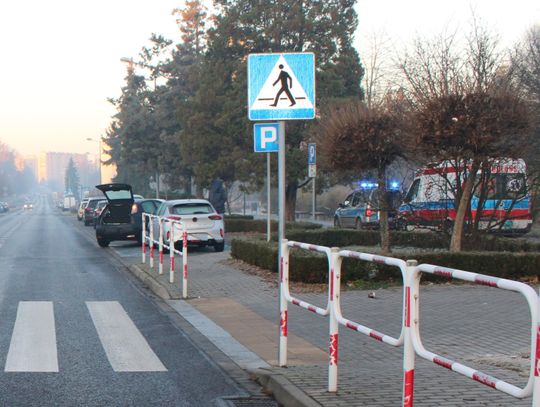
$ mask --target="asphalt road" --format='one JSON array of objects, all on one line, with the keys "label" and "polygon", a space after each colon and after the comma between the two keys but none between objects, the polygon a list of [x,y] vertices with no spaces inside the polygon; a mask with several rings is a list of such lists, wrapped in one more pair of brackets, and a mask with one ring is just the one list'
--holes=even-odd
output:
[{"label": "asphalt road", "polygon": [[241,391],[228,376],[188,339],[159,306],[100,248],[94,244],[43,199],[30,211],[14,211],[0,216],[0,365],[4,367],[0,372],[0,406],[213,406],[219,397],[238,395]]}]

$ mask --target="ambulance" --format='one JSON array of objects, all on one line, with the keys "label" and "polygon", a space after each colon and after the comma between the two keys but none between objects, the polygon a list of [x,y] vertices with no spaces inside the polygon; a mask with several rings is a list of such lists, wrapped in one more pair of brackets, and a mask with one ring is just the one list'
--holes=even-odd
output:
[{"label": "ambulance", "polygon": [[[477,175],[477,183],[473,191],[470,214],[466,218],[466,226],[471,226],[480,212],[479,229],[507,234],[526,233],[530,230],[532,223],[531,201],[528,190],[525,162],[521,159],[500,158],[493,160],[490,171],[489,178],[486,184],[485,199],[481,204],[482,189],[479,182],[482,174],[480,170]],[[463,164],[459,169],[448,160],[426,166],[418,171],[404,199],[404,203],[399,207],[398,216],[401,228],[408,230],[419,228],[427,228],[451,230],[456,217],[454,199],[458,176],[466,169]]]}]

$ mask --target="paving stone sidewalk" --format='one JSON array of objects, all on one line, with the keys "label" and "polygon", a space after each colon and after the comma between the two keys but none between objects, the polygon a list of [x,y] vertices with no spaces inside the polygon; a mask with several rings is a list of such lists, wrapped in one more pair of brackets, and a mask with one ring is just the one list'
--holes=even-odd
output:
[{"label": "paving stone sidewalk", "polygon": [[[269,363],[271,372],[284,376],[321,406],[401,406],[402,366],[402,348],[394,348],[341,326],[340,332],[338,393],[327,393],[327,365],[308,351],[287,368],[275,367],[275,352],[277,339],[278,303],[277,277],[250,273],[229,259],[229,253],[215,253],[209,250],[194,250],[189,253],[189,268],[188,303],[204,313],[201,302],[223,299],[233,301],[269,323],[265,332],[249,331],[252,343],[274,338],[272,348],[264,351],[246,341],[245,334],[238,334],[234,325],[234,318],[227,318],[227,309],[222,309],[223,316],[218,318],[206,308],[206,313],[219,320],[218,325]],[[525,385],[528,376],[530,340],[530,316],[525,300],[518,294],[487,287],[445,284],[421,286],[421,335],[426,349],[521,387]],[[414,406],[532,406],[532,399],[519,400],[416,357]],[[368,298],[368,292],[363,290],[347,290],[342,292],[342,310],[345,317],[395,337],[399,336],[403,293],[400,287],[376,290],[376,299]],[[328,319],[290,305],[289,311],[289,332],[297,336],[319,352],[326,352],[328,343]],[[172,298],[180,298],[180,273],[175,276],[177,280],[173,285],[168,283],[168,256],[165,257],[165,275],[157,275],[157,263],[154,271],[141,264],[138,252],[125,254],[122,247],[115,247],[118,253],[166,287]],[[308,292],[302,287],[297,296],[316,305],[326,305],[327,292]],[[177,259],[177,267],[181,270],[181,260]]]}]

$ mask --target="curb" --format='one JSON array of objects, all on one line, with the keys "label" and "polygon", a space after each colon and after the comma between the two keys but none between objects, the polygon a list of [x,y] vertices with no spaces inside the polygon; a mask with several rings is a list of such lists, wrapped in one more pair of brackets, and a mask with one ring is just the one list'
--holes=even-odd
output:
[{"label": "curb", "polygon": [[309,396],[299,388],[293,384],[283,375],[264,369],[258,369],[250,372],[253,379],[262,386],[265,391],[273,396],[276,401],[281,405],[288,407],[322,407],[322,405]]},{"label": "curb", "polygon": [[179,299],[179,297],[171,295],[167,288],[165,287],[151,276],[137,266],[135,265],[129,265],[125,264],[130,272],[137,278],[142,282],[156,295],[162,299],[165,300]]}]

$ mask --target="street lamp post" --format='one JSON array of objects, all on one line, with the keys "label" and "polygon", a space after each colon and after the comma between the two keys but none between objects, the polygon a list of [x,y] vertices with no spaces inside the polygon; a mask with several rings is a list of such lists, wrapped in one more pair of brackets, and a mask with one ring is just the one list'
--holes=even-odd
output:
[{"label": "street lamp post", "polygon": [[103,183],[102,182],[102,169],[101,156],[102,152],[101,143],[101,138],[98,140],[91,138],[86,138],[87,141],[91,141],[99,143],[98,144],[99,151],[98,152],[98,159],[99,179],[99,184]]}]

